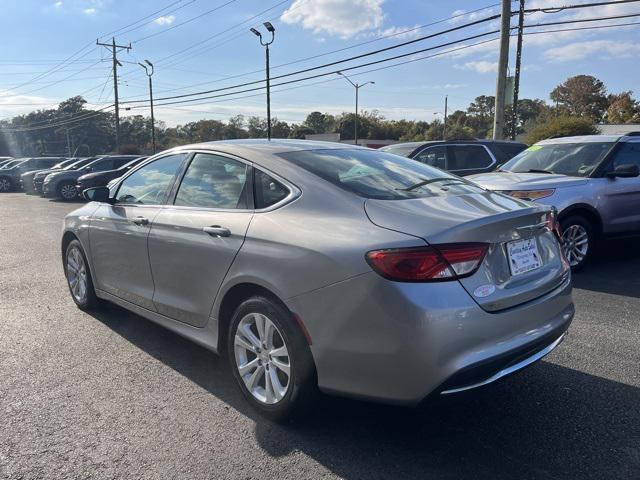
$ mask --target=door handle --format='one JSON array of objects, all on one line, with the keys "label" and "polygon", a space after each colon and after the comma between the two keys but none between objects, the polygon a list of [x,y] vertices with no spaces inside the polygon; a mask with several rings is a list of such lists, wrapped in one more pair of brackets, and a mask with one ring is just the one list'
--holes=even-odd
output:
[{"label": "door handle", "polygon": [[219,237],[229,237],[231,234],[230,230],[227,228],[216,225],[212,226],[206,227],[203,227],[202,231],[212,236]]},{"label": "door handle", "polygon": [[137,225],[148,225],[149,223],[149,222],[148,218],[140,216],[133,218],[132,222]]}]

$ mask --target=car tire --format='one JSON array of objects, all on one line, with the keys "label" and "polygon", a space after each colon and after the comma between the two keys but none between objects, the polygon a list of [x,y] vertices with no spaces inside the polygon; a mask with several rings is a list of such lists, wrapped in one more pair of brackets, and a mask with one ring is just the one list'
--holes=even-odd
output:
[{"label": "car tire", "polygon": [[78,195],[77,190],[74,183],[70,182],[63,182],[57,187],[56,192],[58,197],[66,201],[72,201],[77,199]]},{"label": "car tire", "polygon": [[10,178],[6,177],[0,177],[0,192],[9,192],[13,190],[13,184]]},{"label": "car tire", "polygon": [[99,305],[99,300],[95,293],[90,270],[83,248],[78,240],[72,240],[66,248],[64,259],[64,271],[68,286],[73,300],[79,309],[84,310],[89,310],[96,309]]},{"label": "car tire", "polygon": [[[229,360],[234,377],[247,401],[264,416],[276,421],[287,420],[304,417],[317,398],[317,377],[314,362],[306,339],[290,312],[281,304],[263,296],[254,296],[241,303],[233,314],[228,332],[227,349]],[[263,330],[257,330],[261,324]]]},{"label": "car tire", "polygon": [[582,216],[577,215],[566,218],[560,221],[563,241],[563,249],[565,256],[571,267],[572,271],[579,271],[585,266],[591,257],[594,250],[596,241],[594,228],[590,222]]}]

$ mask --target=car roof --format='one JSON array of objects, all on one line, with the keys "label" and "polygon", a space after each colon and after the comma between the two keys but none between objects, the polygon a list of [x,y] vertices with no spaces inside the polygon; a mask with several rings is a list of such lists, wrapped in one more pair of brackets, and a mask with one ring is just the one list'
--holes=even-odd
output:
[{"label": "car roof", "polygon": [[271,154],[276,154],[294,151],[302,151],[326,149],[350,149],[365,148],[348,144],[329,142],[307,140],[285,139],[241,139],[237,140],[225,140],[199,143],[177,147],[171,151],[194,150],[214,150],[234,152],[249,151]]},{"label": "car roof", "polygon": [[626,136],[618,134],[619,135],[592,135],[576,136],[564,137],[552,138],[540,141],[541,142],[536,143],[542,145],[547,144],[557,144],[580,143],[591,143],[612,142],[616,142],[624,138]]}]

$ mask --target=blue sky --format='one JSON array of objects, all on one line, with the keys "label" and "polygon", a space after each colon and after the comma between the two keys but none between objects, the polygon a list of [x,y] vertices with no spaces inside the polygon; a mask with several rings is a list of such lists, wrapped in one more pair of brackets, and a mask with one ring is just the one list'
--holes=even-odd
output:
[{"label": "blue sky", "polygon": [[[381,48],[497,13],[496,0],[261,0],[0,0],[0,32],[0,119],[51,105],[76,94],[83,94],[93,106],[106,105],[113,100],[110,54],[104,47],[95,47],[95,39],[116,30],[117,43],[132,44],[132,51],[118,54],[124,66],[119,70],[121,100],[147,98],[146,76],[137,62],[148,59],[155,64],[154,89],[157,97],[217,88],[262,78],[262,73],[252,73],[264,66],[264,51],[247,28],[260,26],[264,20],[271,20],[278,31],[271,52],[272,76]],[[461,45],[431,51],[442,55],[420,60],[426,53],[407,58],[416,61],[392,68],[364,73],[352,69],[353,81],[376,81],[360,90],[360,106],[366,110],[378,109],[385,117],[432,120],[443,110],[444,95],[448,94],[450,109],[464,108],[479,94],[494,94],[498,43],[491,42],[452,52],[443,52]],[[520,97],[548,98],[549,90],[569,76],[584,73],[601,77],[610,91],[637,90],[640,73],[640,25],[526,36]],[[343,79],[335,75],[272,90],[272,115],[287,121],[301,122],[309,111],[317,110],[334,113],[353,110],[353,88]],[[265,116],[264,95],[198,104],[157,107],[156,118],[170,125],[205,118],[224,119],[236,114]],[[640,2],[547,14],[543,13],[527,15],[527,23],[535,23],[640,13]],[[488,23],[340,66],[348,66],[432,46],[498,28],[497,21]],[[549,7],[572,3],[585,3],[589,0],[527,0],[527,8]],[[640,17],[546,28],[552,29],[640,22]],[[279,65],[363,43],[367,44],[286,66]],[[58,63],[79,51],[71,62],[50,73]],[[221,78],[243,74],[247,75],[227,80]],[[135,113],[149,113],[144,107]],[[513,50],[509,65],[514,66]]]}]

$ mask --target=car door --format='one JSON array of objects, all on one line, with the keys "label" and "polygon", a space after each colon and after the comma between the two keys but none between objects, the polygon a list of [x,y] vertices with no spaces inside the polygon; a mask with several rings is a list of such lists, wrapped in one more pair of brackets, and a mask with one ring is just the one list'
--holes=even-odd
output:
[{"label": "car door", "polygon": [[168,197],[187,154],[181,153],[162,157],[134,172],[112,187],[112,196],[116,199],[114,204],[101,204],[94,214],[90,229],[90,244],[96,283],[96,288],[149,310],[155,310],[152,299],[154,287],[149,262],[147,243],[149,232],[155,218]]},{"label": "car door", "polygon": [[207,323],[214,300],[227,272],[243,243],[253,212],[249,207],[251,166],[242,160],[222,154],[196,153],[191,160],[187,169],[176,190],[172,204],[163,208],[155,219],[149,235],[149,256],[155,289],[153,301],[158,312],[168,317],[200,328]]},{"label": "car door", "polygon": [[449,145],[448,149],[448,170],[457,175],[462,176],[486,172],[491,170],[493,166],[497,163],[494,157],[484,145],[479,145],[461,144],[459,145]]},{"label": "car door", "polygon": [[[607,219],[605,229],[608,233],[640,232],[640,177],[625,178],[619,177],[599,179],[602,186],[602,193],[605,198],[604,207],[605,211],[603,216]],[[635,139],[620,144],[613,154],[609,165],[605,171],[613,171],[617,166],[630,164],[637,165],[640,169],[640,139]]]}]

